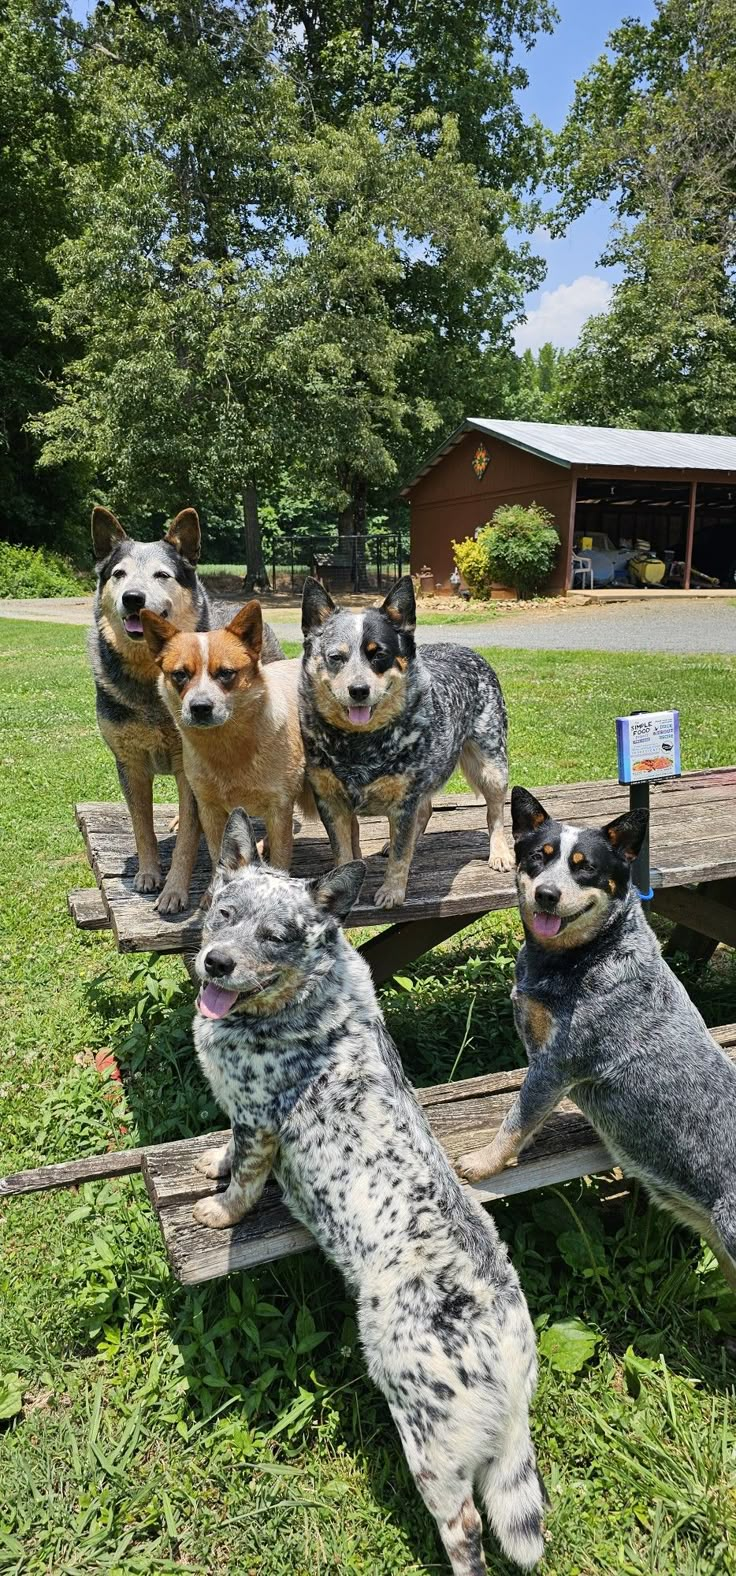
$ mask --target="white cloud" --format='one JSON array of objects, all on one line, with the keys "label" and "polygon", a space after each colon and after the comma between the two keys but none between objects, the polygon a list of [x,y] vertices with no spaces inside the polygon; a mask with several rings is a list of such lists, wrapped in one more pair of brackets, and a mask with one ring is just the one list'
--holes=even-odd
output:
[{"label": "white cloud", "polygon": [[583,323],[592,315],[607,311],[613,292],[611,284],[600,275],[586,274],[578,277],[570,285],[562,284],[555,289],[542,292],[539,305],[528,312],[526,321],[518,326],[513,333],[518,353],[528,349],[537,351],[544,342],[550,341],[559,348],[570,348],[577,342]]}]

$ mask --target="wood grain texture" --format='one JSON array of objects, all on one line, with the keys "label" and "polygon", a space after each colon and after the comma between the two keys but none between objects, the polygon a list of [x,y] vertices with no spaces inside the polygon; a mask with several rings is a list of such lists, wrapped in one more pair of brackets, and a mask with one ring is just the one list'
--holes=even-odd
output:
[{"label": "wood grain texture", "polygon": [[[291,1217],[274,1182],[268,1184],[258,1208],[235,1227],[218,1232],[196,1224],[191,1209],[197,1198],[219,1191],[225,1184],[210,1181],[194,1169],[194,1161],[204,1148],[225,1143],[230,1133],[226,1131],[144,1151],[142,1169],[149,1195],[157,1213],[172,1267],[183,1284],[195,1284],[235,1270],[248,1268],[312,1246],[310,1234]],[[563,1101],[516,1163],[499,1175],[474,1186],[481,1200],[486,1202],[611,1169],[612,1158],[579,1110],[569,1101]],[[524,1080],[523,1068],[416,1091],[435,1134],[451,1158],[491,1140]],[[710,1031],[736,1062],[736,1024]]]},{"label": "wood grain texture", "polygon": [[47,1190],[77,1186],[85,1182],[118,1176],[133,1174],[140,1171],[144,1151],[140,1148],[123,1151],[116,1151],[14,1173],[0,1178],[0,1198]]},{"label": "wood grain texture", "polygon": [[[482,913],[516,905],[513,876],[488,869],[485,805],[471,795],[438,795],[428,828],[417,848],[404,905],[393,911],[375,909],[372,898],[386,871],[380,852],[388,832],[384,818],[372,817],[361,820],[361,842],[368,866],[365,888],[351,918],[356,926],[433,920],[469,922]],[[736,878],[736,768],[722,768],[685,776],[652,788],[651,860],[654,886],[666,888]],[[203,917],[196,905],[184,916],[159,916],[150,897],[133,892],[136,863],[132,832],[124,805],[79,804],[76,813],[94,873],[98,879],[120,951],[171,952],[197,949]],[[603,824],[628,806],[628,789],[612,781],[561,785],[535,790],[552,815],[581,824]],[[305,822],[295,841],[293,874],[313,875],[331,867],[330,848],[320,825]],[[174,841],[168,827],[174,806],[156,806],[154,818],[165,869],[169,863]],[[210,880],[208,862],[202,843],[192,883],[193,906],[197,904]],[[397,968],[421,954],[420,935],[415,936],[416,951],[394,930],[393,937],[402,946]],[[383,972],[392,942],[376,942],[376,964]]]},{"label": "wood grain texture", "polygon": [[78,929],[97,931],[110,929],[110,917],[99,889],[89,888],[71,890],[67,896],[67,908]]}]

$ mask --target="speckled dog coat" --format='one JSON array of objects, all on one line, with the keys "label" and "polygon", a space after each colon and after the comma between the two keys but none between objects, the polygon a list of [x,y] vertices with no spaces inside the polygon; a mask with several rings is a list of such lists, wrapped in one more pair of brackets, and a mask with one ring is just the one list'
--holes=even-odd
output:
[{"label": "speckled dog coat", "polygon": [[442,787],[459,764],[470,785],[486,798],[491,868],[510,869],[514,863],[503,832],[503,804],[507,784],[506,713],[500,686],[493,670],[477,652],[455,644],[422,646],[417,652],[414,638],[416,607],[411,577],[402,578],[389,594],[381,608],[354,613],[337,608],[317,580],[306,581],[301,618],[305,639],[300,698],[300,716],[309,780],[338,865],[358,854],[356,815],[387,814],[390,831],[387,876],[375,895],[375,905],[388,907],[403,902],[415,845],[431,815],[433,793]]},{"label": "speckled dog coat", "polygon": [[713,1039],[686,990],[667,965],[629,877],[647,827],[647,811],[631,810],[602,828],[580,828],[555,821],[526,789],[514,788],[512,802],[520,910],[526,938],[517,960],[513,997],[515,1020],[530,1062],[525,1083],[490,1146],[458,1160],[460,1172],[471,1181],[498,1171],[518,1152],[562,1098],[569,1096],[580,1106],[626,1174],[642,1179],[654,1201],[701,1234],[711,1245],[730,1284],[736,1289],[736,1068]]},{"label": "speckled dog coat", "polygon": [[518,1563],[529,1568],[542,1555],[542,1493],[529,1431],[528,1408],[537,1377],[534,1332],[518,1279],[490,1218],[458,1181],[402,1074],[399,1057],[382,1019],[367,966],[339,929],[360,889],[365,867],[358,861],[310,884],[260,864],[251,825],[242,811],[234,811],[228,823],[197,971],[203,983],[193,1030],[199,1060],[220,1104],[231,1118],[233,1136],[226,1150],[206,1151],[199,1165],[211,1177],[231,1176],[227,1190],[197,1202],[195,1217],[211,1226],[229,1226],[254,1206],[272,1169],[290,1208],[340,1269],[357,1301],[359,1329],[370,1374],[386,1397],[419,1490],[434,1516],[456,1576],[480,1576],[486,1568],[473,1492],[477,1486],[502,1547]]}]

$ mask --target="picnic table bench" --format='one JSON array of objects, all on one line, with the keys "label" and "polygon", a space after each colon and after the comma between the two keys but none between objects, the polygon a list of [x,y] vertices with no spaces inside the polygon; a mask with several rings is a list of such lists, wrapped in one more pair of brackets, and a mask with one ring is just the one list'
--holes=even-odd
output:
[{"label": "picnic table bench", "polygon": [[[374,907],[373,896],[386,868],[380,852],[386,837],[386,821],[375,817],[361,822],[361,843],[369,866],[364,889],[350,919],[355,927],[385,927],[361,944],[377,985],[486,912],[512,907],[517,902],[513,876],[489,870],[485,805],[469,796],[440,795],[413,862],[405,904],[389,912]],[[198,1225],[191,1216],[194,1200],[220,1187],[193,1169],[199,1151],[228,1136],[224,1133],[65,1163],[0,1179],[0,1196],[74,1184],[98,1177],[142,1171],[175,1273],[190,1285],[309,1247],[311,1237],[286,1210],[275,1183],[268,1184],[257,1210],[236,1226],[219,1232]],[[720,941],[736,946],[736,767],[690,773],[655,787],[652,793],[651,855],[654,908],[676,922],[673,943],[706,958]],[[76,812],[98,888],[70,893],[69,908],[80,929],[111,929],[121,952],[192,953],[198,948],[204,914],[196,907],[180,916],[159,916],[150,898],[134,892],[135,850],[127,812],[121,804],[79,804]],[[576,1107],[567,1100],[556,1110],[514,1166],[475,1187],[484,1202],[613,1168],[611,1157]],[[525,1076],[524,1067],[416,1091],[434,1132],[452,1158],[489,1140],[502,1121]],[[612,781],[543,787],[538,793],[551,815],[585,825],[602,825],[628,807],[628,791]],[[293,870],[297,875],[314,875],[331,866],[330,848],[321,830],[309,823],[296,837]],[[175,841],[169,829],[173,806],[158,806],[154,814],[165,866]],[[191,889],[195,906],[209,880],[208,861],[201,850]],[[710,1031],[736,1062],[736,1024]]]}]

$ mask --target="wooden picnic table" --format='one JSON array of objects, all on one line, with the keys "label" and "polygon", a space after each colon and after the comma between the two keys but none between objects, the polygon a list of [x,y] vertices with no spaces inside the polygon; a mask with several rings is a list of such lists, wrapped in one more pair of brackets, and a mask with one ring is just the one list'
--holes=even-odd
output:
[{"label": "wooden picnic table", "polygon": [[[376,909],[372,898],[386,871],[381,851],[387,836],[387,822],[381,817],[361,820],[361,843],[368,866],[365,888],[350,917],[354,927],[388,927],[362,945],[378,985],[482,914],[516,905],[514,874],[492,872],[487,863],[488,840],[485,803],[469,795],[437,795],[433,814],[415,855],[404,905],[392,910]],[[651,862],[655,909],[678,923],[677,944],[705,955],[720,941],[736,946],[736,766],[689,773],[651,788]],[[160,916],[151,897],[134,891],[136,860],[131,824],[124,804],[79,803],[76,813],[100,896],[87,889],[70,894],[70,909],[81,928],[111,928],[120,952],[190,953],[198,950],[203,919],[198,903],[209,881],[209,861],[202,842],[192,882],[193,907],[184,915]],[[628,808],[628,789],[611,780],[558,785],[534,790],[552,815],[582,825],[602,825]],[[310,877],[329,868],[332,861],[327,837],[317,823],[305,823],[295,840],[293,874]],[[154,820],[166,868],[175,842],[169,828],[174,806],[157,806]]]},{"label": "wooden picnic table", "polygon": [[[515,905],[514,877],[488,869],[485,806],[469,796],[441,796],[414,860],[406,902],[397,911],[376,910],[372,896],[383,875],[386,822],[374,818],[361,823],[361,837],[369,868],[365,888],[350,918],[356,926],[386,927],[362,945],[378,984],[481,914]],[[257,1208],[235,1227],[218,1232],[196,1224],[191,1211],[195,1199],[225,1184],[209,1182],[194,1167],[199,1151],[214,1142],[212,1134],[177,1142],[85,1158],[0,1179],[0,1197],[74,1185],[88,1179],[142,1171],[173,1268],[182,1282],[193,1284],[309,1247],[312,1238],[287,1212],[275,1183],[270,1181]],[[651,855],[654,908],[676,921],[673,943],[705,958],[721,940],[736,946],[736,767],[685,774],[652,790]],[[199,908],[170,919],[158,915],[152,900],[133,891],[136,861],[131,827],[123,805],[81,804],[76,814],[99,887],[71,893],[68,906],[81,929],[111,928],[121,952],[191,953],[198,947],[203,917]],[[611,1157],[574,1104],[563,1101],[513,1167],[475,1187],[485,1201],[612,1169]],[[451,1158],[490,1140],[522,1083],[526,1070],[520,1068],[416,1091],[434,1132]],[[561,785],[535,790],[552,815],[580,825],[602,825],[628,807],[628,791],[612,781]],[[295,839],[294,873],[311,876],[331,866],[330,848],[321,830],[309,824]],[[169,828],[173,806],[160,806],[154,814],[166,865],[174,843]],[[736,1025],[725,1025],[710,1032],[736,1061]],[[207,884],[210,872],[202,849],[195,873],[192,893],[196,904]]]}]

